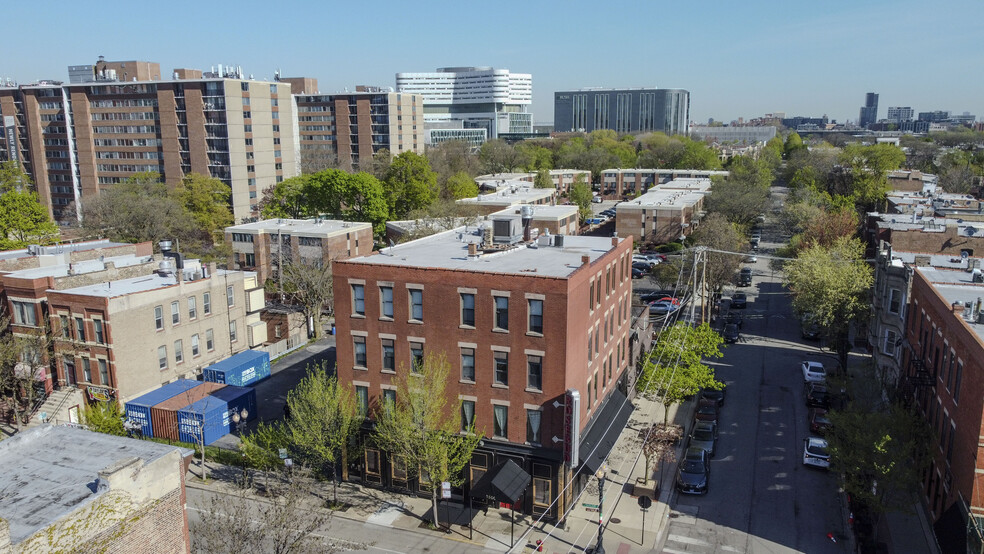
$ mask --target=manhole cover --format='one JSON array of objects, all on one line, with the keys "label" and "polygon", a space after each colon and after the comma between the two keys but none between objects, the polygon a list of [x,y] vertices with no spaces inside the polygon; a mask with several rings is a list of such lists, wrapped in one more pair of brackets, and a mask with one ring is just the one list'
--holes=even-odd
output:
[{"label": "manhole cover", "polygon": [[610,523],[615,524],[620,524],[621,522],[622,521],[618,518],[610,518]]}]

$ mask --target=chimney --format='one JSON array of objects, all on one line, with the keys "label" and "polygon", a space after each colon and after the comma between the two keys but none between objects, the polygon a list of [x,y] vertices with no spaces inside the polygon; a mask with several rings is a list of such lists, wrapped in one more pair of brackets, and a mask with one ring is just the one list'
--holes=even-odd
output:
[{"label": "chimney", "polygon": [[581,260],[582,266],[591,264],[590,263],[590,256],[588,255],[582,255]]},{"label": "chimney", "polygon": [[960,317],[962,316],[962,311],[963,313],[964,308],[963,304],[960,302],[954,302],[951,307],[952,308],[952,312]]},{"label": "chimney", "polygon": [[914,265],[918,267],[927,267],[931,265],[931,257],[928,255],[916,255],[914,258]]},{"label": "chimney", "polygon": [[477,246],[475,243],[469,243],[468,246],[468,254],[470,257],[474,257],[478,255]]},{"label": "chimney", "polygon": [[617,236],[613,236],[611,239],[612,247],[614,248],[618,246],[619,240]]}]

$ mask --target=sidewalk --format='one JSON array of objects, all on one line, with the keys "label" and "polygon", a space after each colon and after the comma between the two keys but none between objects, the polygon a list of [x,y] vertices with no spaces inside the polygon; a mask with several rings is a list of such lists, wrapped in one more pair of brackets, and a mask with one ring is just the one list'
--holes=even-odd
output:
[{"label": "sidewalk", "polygon": [[[635,478],[643,475],[644,458],[636,459],[640,451],[639,429],[663,419],[663,408],[655,402],[637,398],[633,402],[637,407],[609,456],[603,506],[606,525],[603,537],[606,551],[621,554],[652,551],[656,546],[661,525],[667,519],[669,511],[667,503],[672,491],[672,468],[667,468],[665,473],[668,484],[661,487],[659,500],[644,514],[631,494]],[[333,513],[335,517],[391,528],[396,528],[470,544],[496,552],[508,552],[511,544],[511,511],[504,509],[477,510],[474,514],[471,534],[467,525],[453,525],[451,534],[429,530],[421,524],[431,509],[430,499],[341,482],[338,494],[341,501],[352,505],[347,510]],[[511,552],[533,552],[536,539],[544,541],[544,552],[581,552],[597,543],[598,513],[593,507],[599,503],[597,479],[591,478],[590,483],[576,500],[565,521],[555,524],[540,522],[530,529],[536,518],[517,514],[513,532],[516,544]],[[209,463],[209,482],[204,484],[200,478],[200,469],[197,463],[191,466],[187,478],[187,487],[218,492],[231,493],[239,489],[236,480],[242,474],[239,468]],[[670,422],[677,416],[677,405],[670,409]],[[330,491],[331,483],[325,483],[326,490]],[[642,534],[645,517],[645,542]]]}]

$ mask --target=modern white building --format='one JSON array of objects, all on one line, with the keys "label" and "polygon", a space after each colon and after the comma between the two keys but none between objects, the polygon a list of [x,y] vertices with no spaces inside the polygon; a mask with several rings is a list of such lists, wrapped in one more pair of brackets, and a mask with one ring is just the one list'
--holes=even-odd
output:
[{"label": "modern white building", "polygon": [[888,120],[895,123],[908,122],[913,120],[915,115],[914,109],[910,107],[898,107],[892,106],[888,108],[887,117]]},{"label": "modern white building", "polygon": [[423,99],[425,129],[429,125],[460,121],[463,128],[486,129],[489,138],[498,138],[500,134],[515,133],[532,133],[532,115],[529,110],[532,103],[532,75],[527,73],[513,73],[506,69],[496,69],[489,67],[449,67],[426,73],[396,73],[396,87],[399,92],[421,95]]}]

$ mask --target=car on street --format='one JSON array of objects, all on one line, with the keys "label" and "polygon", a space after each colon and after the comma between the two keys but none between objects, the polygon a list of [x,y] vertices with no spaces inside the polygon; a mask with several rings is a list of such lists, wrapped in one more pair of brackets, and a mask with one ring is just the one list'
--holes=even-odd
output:
[{"label": "car on street", "polygon": [[711,389],[703,389],[701,392],[699,397],[701,401],[714,401],[719,407],[723,405],[725,397],[725,387],[719,390]]},{"label": "car on street", "polygon": [[592,202],[595,203],[603,203],[604,199],[600,196],[595,196],[592,198]]},{"label": "car on street", "polygon": [[744,258],[744,262],[747,263],[753,263],[757,262],[757,256],[754,254],[749,254]]},{"label": "car on street", "polygon": [[713,457],[715,453],[715,448],[718,435],[717,423],[711,422],[705,422],[701,421],[694,425],[689,438],[689,446],[700,448],[707,451],[709,457]]},{"label": "car on street", "polygon": [[743,309],[747,307],[747,295],[742,292],[737,292],[732,295],[731,300],[731,308],[738,309]]},{"label": "car on street", "polygon": [[805,390],[805,402],[807,407],[816,408],[829,409],[830,405],[830,394],[825,384],[817,382],[807,382]]},{"label": "car on street", "polygon": [[752,283],[752,268],[746,267],[741,269],[739,274],[738,281],[738,286],[744,287],[745,286],[750,286]]},{"label": "car on street", "polygon": [[659,300],[650,304],[650,313],[654,315],[664,315],[672,313],[679,309],[679,305],[670,300]]},{"label": "car on street", "polygon": [[809,412],[810,432],[823,437],[827,431],[831,429],[832,425],[831,421],[827,416],[827,410],[819,408],[811,408]]},{"label": "car on street", "polygon": [[708,421],[718,423],[719,408],[717,402],[709,400],[699,400],[694,416],[695,421]]},{"label": "car on street", "polygon": [[725,324],[736,324],[740,330],[743,325],[743,315],[739,312],[733,312],[729,311],[725,316],[724,320]]},{"label": "car on street", "polygon": [[828,442],[822,438],[812,436],[804,439],[803,460],[803,464],[809,466],[826,469],[830,467],[830,457],[828,449]]},{"label": "car on street", "polygon": [[820,338],[820,328],[813,320],[813,316],[810,314],[805,314],[800,317],[801,329],[801,335],[803,339],[815,340]]},{"label": "car on street", "polygon": [[708,485],[710,470],[709,457],[707,452],[701,448],[691,447],[686,450],[683,458],[678,466],[676,484],[678,491],[684,494],[706,494],[708,490]]},{"label": "car on street", "polygon": [[738,325],[733,323],[725,324],[722,334],[725,343],[736,343],[740,338],[740,334],[739,330]]},{"label": "car on street", "polygon": [[822,383],[826,381],[826,371],[822,363],[814,361],[803,361],[801,364],[801,371],[803,376],[804,382],[809,383],[813,382]]}]

